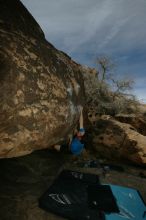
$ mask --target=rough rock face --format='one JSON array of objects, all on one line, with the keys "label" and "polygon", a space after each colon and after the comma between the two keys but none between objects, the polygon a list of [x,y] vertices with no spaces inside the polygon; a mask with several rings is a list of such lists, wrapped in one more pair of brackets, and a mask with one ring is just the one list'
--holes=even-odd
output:
[{"label": "rough rock face", "polygon": [[112,158],[119,159],[125,158],[126,159],[137,164],[144,165],[146,165],[146,136],[144,136],[137,132],[135,128],[132,126],[128,124],[119,122],[114,119],[110,118],[110,116],[103,116],[98,120],[94,121],[94,127],[93,144],[99,155],[105,156],[112,159]]},{"label": "rough rock face", "polygon": [[81,67],[73,61],[64,53],[54,48],[51,44],[46,41],[42,30],[30,14],[21,3],[19,0],[0,0],[0,40],[1,44],[0,49],[0,131],[0,158],[7,157],[13,157],[27,154],[37,149],[46,148],[67,136],[77,122],[78,118],[78,105],[83,104],[84,88],[81,71]]},{"label": "rough rock face", "polygon": [[127,123],[131,125],[141,134],[145,136],[146,136],[146,120],[144,119],[145,118],[139,115],[135,116],[137,115],[118,115],[115,117],[118,121],[122,122]]}]

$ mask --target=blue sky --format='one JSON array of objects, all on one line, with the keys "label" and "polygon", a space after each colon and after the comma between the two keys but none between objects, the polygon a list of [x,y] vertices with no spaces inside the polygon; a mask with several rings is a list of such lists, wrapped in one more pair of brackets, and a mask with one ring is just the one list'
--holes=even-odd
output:
[{"label": "blue sky", "polygon": [[119,77],[126,77],[134,80],[135,82],[133,93],[137,96],[139,100],[146,102],[146,0],[41,0],[22,0],[23,3],[31,13],[41,27],[45,34],[46,39],[56,47],[56,48],[65,52],[77,62],[81,64],[93,67],[95,66],[96,58],[101,55],[109,55],[117,65],[117,70],[116,75]]}]

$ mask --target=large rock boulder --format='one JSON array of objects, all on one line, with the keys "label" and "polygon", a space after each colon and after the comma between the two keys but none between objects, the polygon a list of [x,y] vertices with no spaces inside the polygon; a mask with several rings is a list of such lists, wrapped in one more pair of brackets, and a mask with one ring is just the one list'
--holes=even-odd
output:
[{"label": "large rock boulder", "polygon": [[131,115],[119,114],[120,115],[116,115],[115,118],[116,119],[121,122],[130,124],[131,125],[141,134],[145,136],[146,136],[146,120],[142,115],[138,115],[132,114]]},{"label": "large rock boulder", "polygon": [[146,136],[142,135],[143,134],[138,133],[134,127],[128,124],[117,121],[109,116],[103,116],[98,119],[95,121],[94,119],[94,133],[92,137],[93,139],[93,145],[99,155],[112,159],[125,159],[139,165],[146,165]]},{"label": "large rock boulder", "polygon": [[0,131],[0,158],[7,157],[12,157],[24,155],[30,153],[34,150],[38,149],[47,148],[66,137],[73,128],[77,122],[79,114],[78,109],[78,105],[82,105],[84,101],[84,89],[83,80],[81,72],[81,67],[77,64],[68,56],[62,52],[54,48],[51,44],[47,42],[41,29],[34,19],[19,0],[0,0],[0,40],[1,44],[0,49]]}]

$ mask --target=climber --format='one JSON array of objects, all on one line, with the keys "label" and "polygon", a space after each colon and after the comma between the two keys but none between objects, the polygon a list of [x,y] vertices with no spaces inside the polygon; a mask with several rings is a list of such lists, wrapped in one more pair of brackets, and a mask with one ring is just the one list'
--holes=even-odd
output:
[{"label": "climber", "polygon": [[64,152],[69,151],[74,155],[80,155],[84,150],[83,135],[84,137],[85,131],[83,124],[83,108],[81,105],[80,110],[79,127],[79,129],[75,134],[72,139],[71,137],[68,143],[69,144],[55,145],[53,146],[53,150],[54,148],[55,150]]}]

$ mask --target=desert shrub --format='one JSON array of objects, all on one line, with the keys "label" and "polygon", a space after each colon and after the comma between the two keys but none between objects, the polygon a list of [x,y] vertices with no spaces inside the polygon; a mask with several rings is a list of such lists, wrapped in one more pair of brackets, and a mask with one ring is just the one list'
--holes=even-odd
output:
[{"label": "desert shrub", "polygon": [[91,108],[92,107],[99,114],[106,114],[114,116],[116,114],[122,113],[127,114],[137,113],[138,111],[138,104],[139,104],[134,95],[130,94],[129,92],[132,88],[133,84],[133,80],[122,79],[122,80],[115,79],[112,74],[111,69],[114,65],[112,63],[108,58],[104,57],[100,58],[98,58],[98,68],[99,68],[96,73],[92,74],[87,74],[87,73],[89,69],[86,69],[86,74],[84,75],[86,79],[85,82],[86,98],[87,102],[87,106]]}]

